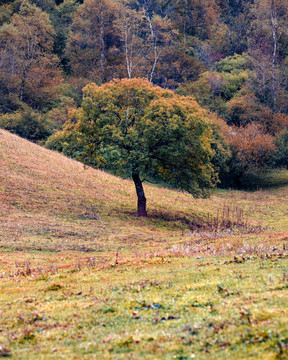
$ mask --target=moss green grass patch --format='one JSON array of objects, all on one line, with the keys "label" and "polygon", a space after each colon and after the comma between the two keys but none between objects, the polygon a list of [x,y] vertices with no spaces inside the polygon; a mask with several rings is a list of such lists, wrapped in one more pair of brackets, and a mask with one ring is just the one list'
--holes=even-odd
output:
[{"label": "moss green grass patch", "polygon": [[149,264],[108,266],[104,269],[96,269],[88,266],[78,271],[64,270],[44,277],[29,275],[2,276],[1,287],[1,342],[5,348],[10,350],[14,359],[53,359],[70,358],[97,359],[101,358],[116,359],[136,358],[141,359],[237,359],[241,358],[266,359],[286,358],[288,344],[287,309],[288,279],[287,256],[279,254],[268,256],[248,256],[240,261],[230,258],[208,257],[204,259],[186,258],[174,259],[164,264]]}]

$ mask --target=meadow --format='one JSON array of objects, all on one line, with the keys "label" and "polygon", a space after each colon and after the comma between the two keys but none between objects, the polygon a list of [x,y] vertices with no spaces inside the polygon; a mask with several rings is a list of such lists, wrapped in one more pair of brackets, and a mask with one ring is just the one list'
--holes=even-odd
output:
[{"label": "meadow", "polygon": [[[145,183],[149,218],[136,218],[136,194],[132,182],[89,167],[6,132],[0,129],[0,356],[15,359],[267,359],[288,359],[288,321],[287,306],[288,284],[288,186],[253,191],[213,190],[210,199],[195,199],[189,194]],[[281,180],[287,176],[287,172],[281,171]]]}]

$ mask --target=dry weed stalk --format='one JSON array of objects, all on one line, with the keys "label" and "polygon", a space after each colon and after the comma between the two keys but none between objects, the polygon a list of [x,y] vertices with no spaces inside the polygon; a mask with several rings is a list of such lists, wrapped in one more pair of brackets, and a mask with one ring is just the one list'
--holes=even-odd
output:
[{"label": "dry weed stalk", "polygon": [[194,220],[187,222],[191,230],[197,230],[215,232],[223,231],[232,230],[236,228],[244,232],[252,232],[257,231],[262,227],[258,226],[253,226],[249,224],[248,218],[244,216],[244,211],[240,206],[234,205],[225,204],[221,207],[218,207],[217,210],[216,215],[209,214],[200,216],[194,214]]}]

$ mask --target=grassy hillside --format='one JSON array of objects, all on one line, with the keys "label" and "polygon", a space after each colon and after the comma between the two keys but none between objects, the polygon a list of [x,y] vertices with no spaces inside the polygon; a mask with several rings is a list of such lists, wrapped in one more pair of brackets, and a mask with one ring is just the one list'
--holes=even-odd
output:
[{"label": "grassy hillside", "polygon": [[104,172],[84,167],[79,163],[0,130],[0,357],[9,354],[16,359],[98,359],[103,357],[111,359],[191,359],[285,358],[287,354],[288,335],[287,310],[288,187],[266,191],[248,192],[215,190],[209,199],[194,199],[191,195],[149,185],[145,186],[150,217],[142,220],[136,217],[136,196],[132,181],[118,178]]}]

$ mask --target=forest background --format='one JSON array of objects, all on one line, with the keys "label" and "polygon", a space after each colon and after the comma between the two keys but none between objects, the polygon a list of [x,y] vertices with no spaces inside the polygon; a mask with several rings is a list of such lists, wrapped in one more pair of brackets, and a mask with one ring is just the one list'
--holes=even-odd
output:
[{"label": "forest background", "polygon": [[288,0],[126,0],[88,0],[84,1],[68,0],[0,1],[0,126],[19,135],[65,153],[73,157],[77,155],[81,149],[69,146],[69,133],[65,130],[67,122],[73,121],[73,111],[82,104],[82,90],[90,81],[100,85],[115,79],[145,78],[153,84],[173,91],[180,95],[191,95],[221,126],[230,150],[229,159],[221,164],[220,177],[223,186],[245,187],[257,183],[257,178],[269,168],[288,167]]}]

